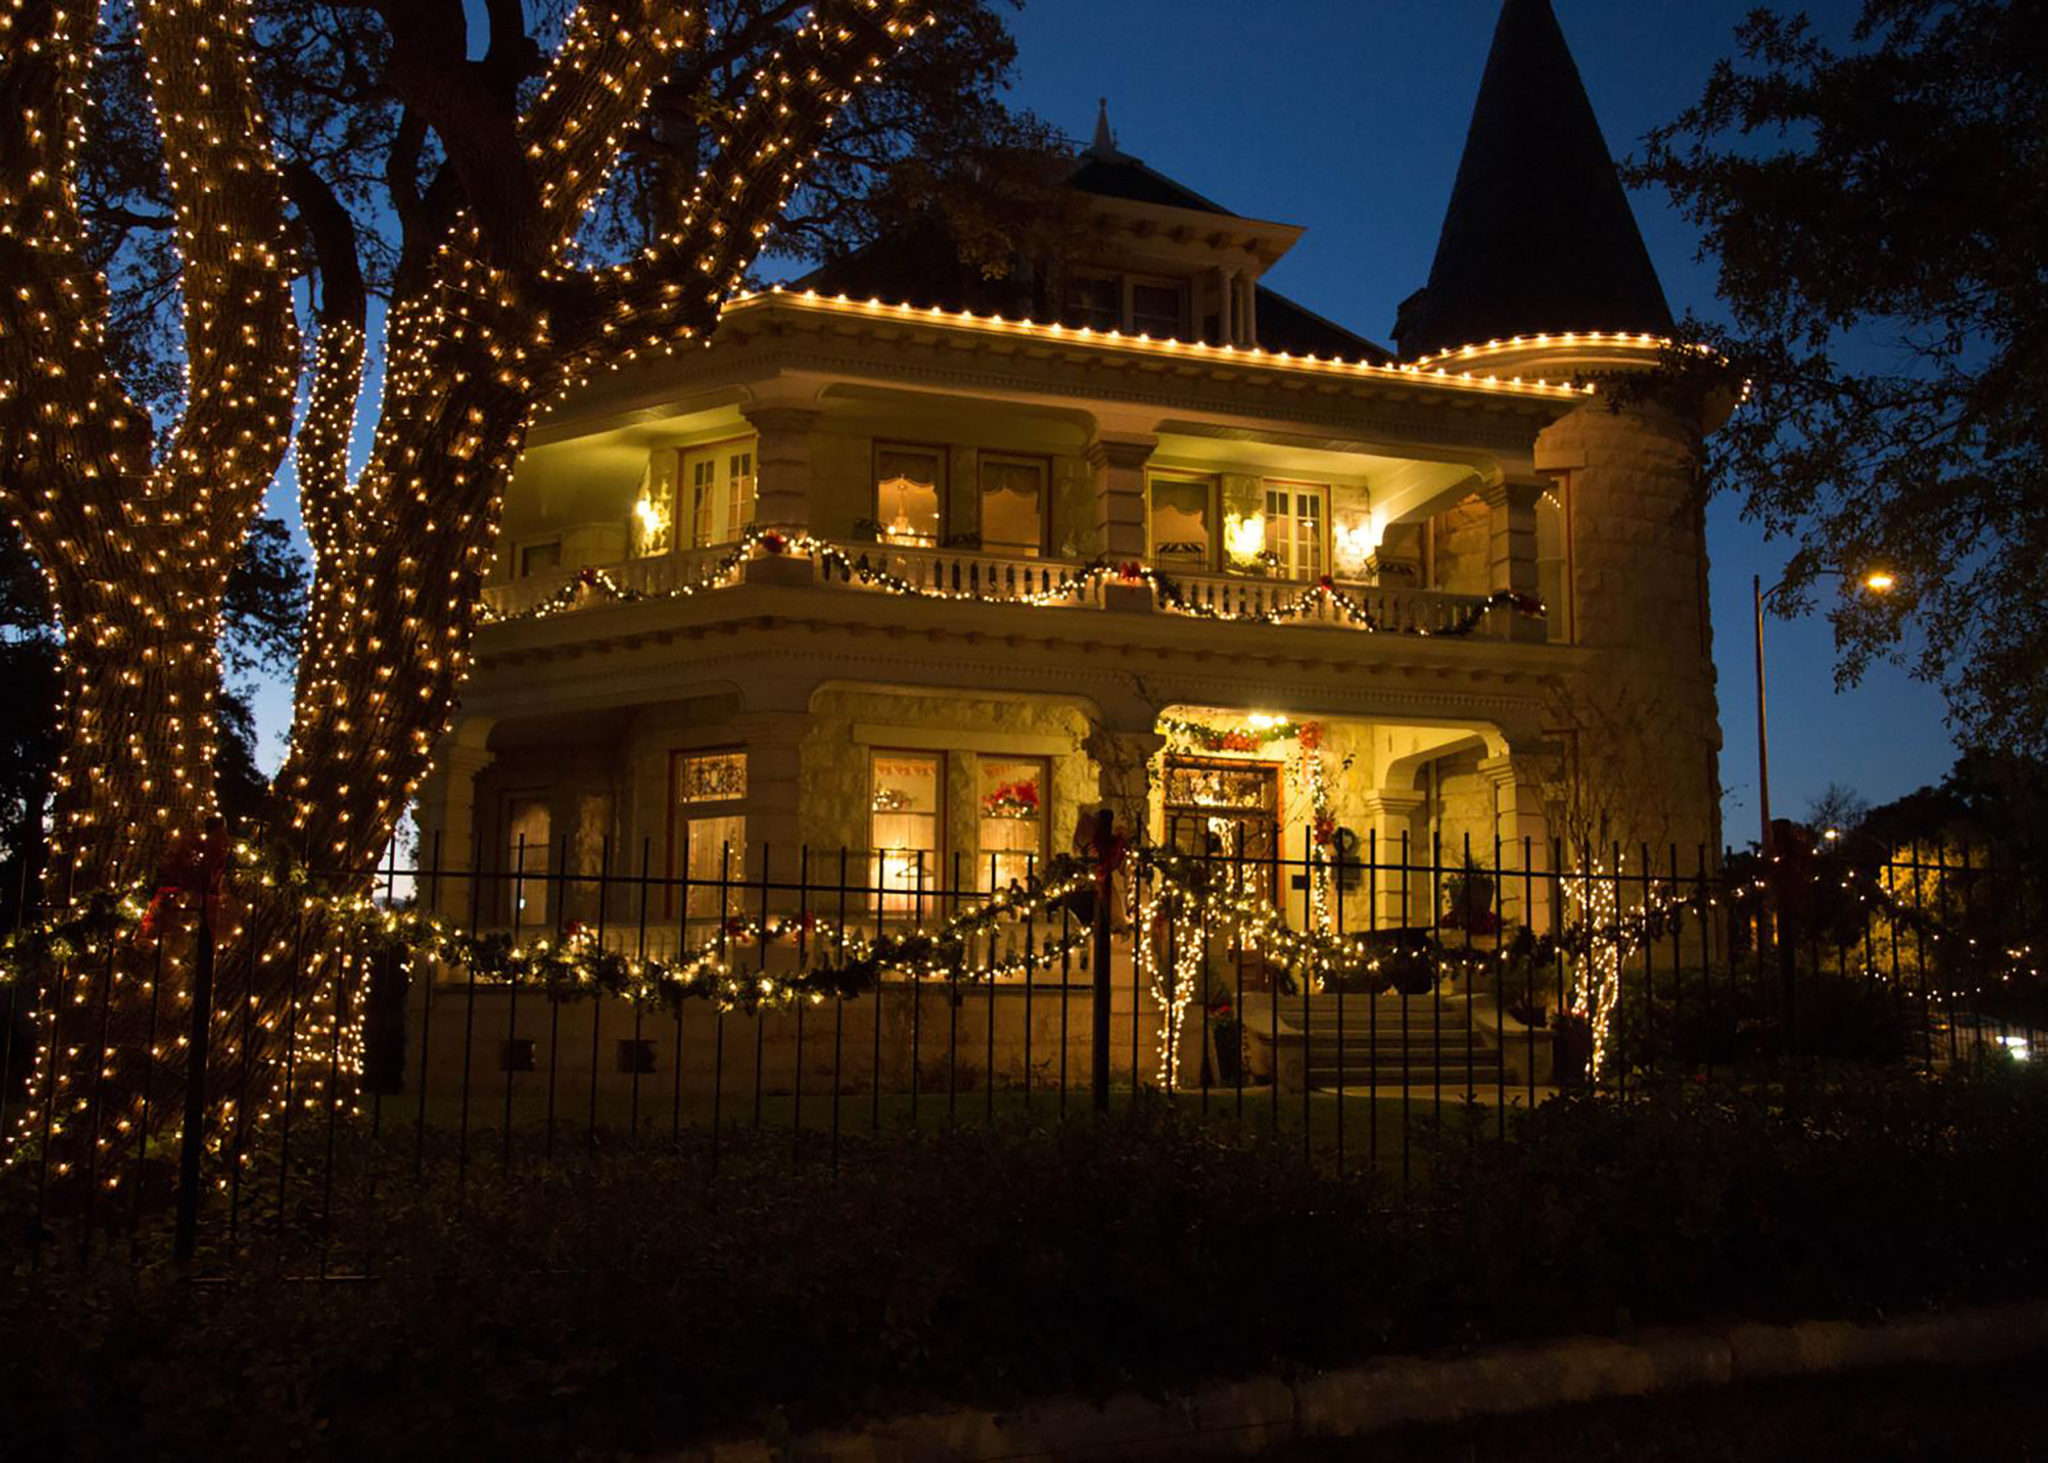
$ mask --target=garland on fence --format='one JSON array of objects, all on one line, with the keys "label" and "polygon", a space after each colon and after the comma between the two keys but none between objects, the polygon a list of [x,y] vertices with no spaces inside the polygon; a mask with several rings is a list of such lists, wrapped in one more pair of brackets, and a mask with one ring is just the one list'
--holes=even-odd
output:
[{"label": "garland on fence", "polygon": [[[493,982],[537,988],[558,1001],[603,995],[674,1009],[687,999],[750,1014],[866,994],[891,973],[918,982],[992,982],[1051,967],[1088,948],[1100,900],[1098,871],[1090,861],[1061,855],[1027,885],[1015,883],[931,929],[863,935],[808,915],[733,919],[691,951],[672,957],[628,956],[579,926],[522,944],[509,934],[461,932],[423,910],[383,907],[366,895],[325,892],[310,871],[295,865],[265,867],[254,848],[235,847],[233,869],[268,888],[288,887],[345,953],[452,964]],[[1620,873],[1596,865],[1558,876],[1576,917],[1555,934],[1538,937],[1526,928],[1486,949],[1449,946],[1419,930],[1339,933],[1323,918],[1304,931],[1291,928],[1250,869],[1156,848],[1140,850],[1132,866],[1137,955],[1162,1015],[1158,1079],[1170,1089],[1178,1083],[1179,1032],[1202,985],[1208,942],[1178,931],[1229,927],[1241,948],[1295,971],[1315,990],[1332,978],[1414,969],[1478,979],[1509,961],[1570,958],[1574,970],[1566,1008],[1589,1025],[1595,1074],[1608,1059],[1623,967],[1642,948],[1677,932],[1683,920],[1719,906],[1769,898],[1768,880],[1647,882],[1639,905],[1620,908]],[[64,915],[0,940],[0,984],[30,981],[112,953],[120,942],[154,940],[165,903],[218,895],[205,884],[166,883],[86,896]],[[1928,941],[1982,960],[1974,938],[1954,939],[1938,920],[1851,867],[1838,885]],[[2000,983],[2039,975],[2030,946],[2006,950]],[[1015,928],[1065,911],[1061,932],[1017,946]],[[1258,732],[1314,741],[1315,724],[1283,723]],[[796,949],[796,968],[769,970],[769,950],[778,944]]]},{"label": "garland on fence", "polygon": [[[1190,598],[1171,575],[1137,561],[1111,562],[1100,557],[1078,571],[1067,571],[1045,588],[1016,595],[1015,602],[1033,606],[1072,603],[1106,580],[1128,585],[1150,585],[1157,603],[1173,613],[1226,622],[1277,624],[1303,618],[1320,618],[1326,606],[1346,622],[1369,632],[1456,638],[1472,634],[1494,608],[1508,608],[1525,617],[1542,618],[1546,609],[1539,599],[1508,590],[1496,591],[1441,629],[1388,627],[1327,575],[1286,601],[1251,611],[1224,609]],[[871,562],[865,552],[856,558],[832,542],[807,533],[786,534],[750,525],[730,551],[700,569],[692,582],[655,592],[632,589],[601,568],[586,568],[537,604],[516,614],[486,617],[487,621],[546,617],[582,607],[593,592],[622,603],[690,596],[722,586],[758,547],[769,555],[812,556],[843,579],[906,597],[979,602],[988,598],[980,593],[919,585]]]},{"label": "garland on fence", "polygon": [[[295,865],[266,870],[247,845],[237,848],[237,865],[265,886],[293,888],[305,912],[322,920],[334,945],[366,953],[460,966],[487,980],[541,989],[559,1000],[604,995],[673,1007],[685,1000],[704,1000],[724,1011],[754,1012],[862,994],[889,972],[919,981],[986,982],[1049,967],[1086,948],[1094,906],[1081,897],[1094,887],[1094,874],[1070,855],[1057,858],[1027,884],[1015,883],[930,929],[862,935],[810,915],[733,918],[689,952],[670,957],[632,956],[607,948],[589,928],[573,924],[558,935],[520,942],[507,932],[465,932],[418,908],[387,908],[366,895],[326,893],[308,871]],[[153,940],[157,901],[145,902],[142,885],[121,894],[95,894],[67,914],[0,940],[0,983],[29,982],[76,962],[109,954],[120,942]],[[1074,914],[1060,935],[1049,934],[1026,950],[997,954],[995,937],[1003,926],[1057,916],[1063,908]],[[780,944],[800,951],[800,969],[768,971],[767,948]],[[754,954],[760,968],[748,972],[735,957],[742,951]]]}]

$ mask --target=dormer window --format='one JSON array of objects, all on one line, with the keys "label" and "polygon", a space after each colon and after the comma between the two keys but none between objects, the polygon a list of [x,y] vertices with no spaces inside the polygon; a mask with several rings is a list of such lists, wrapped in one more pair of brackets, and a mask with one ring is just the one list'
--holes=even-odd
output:
[{"label": "dormer window", "polygon": [[1065,323],[1073,327],[1107,331],[1121,330],[1123,321],[1121,279],[1115,275],[1083,276],[1073,279],[1067,291],[1068,306]]},{"label": "dormer window", "polygon": [[1129,320],[1132,333],[1151,336],[1156,339],[1187,339],[1187,293],[1185,285],[1178,281],[1131,278],[1129,282]]},{"label": "dormer window", "polygon": [[1067,287],[1065,321],[1071,327],[1149,336],[1155,339],[1191,339],[1189,324],[1189,294],[1187,282],[1164,277],[1092,272],[1075,276]]}]

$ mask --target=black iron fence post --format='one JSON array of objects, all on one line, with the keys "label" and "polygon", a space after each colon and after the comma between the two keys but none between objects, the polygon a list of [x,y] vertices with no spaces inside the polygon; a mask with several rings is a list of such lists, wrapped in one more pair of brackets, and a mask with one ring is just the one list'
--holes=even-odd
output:
[{"label": "black iron fence post", "polygon": [[1097,812],[1095,838],[1096,894],[1092,935],[1093,1021],[1092,1076],[1093,1104],[1096,1112],[1108,1111],[1110,1094],[1111,1000],[1111,903],[1114,890],[1115,856],[1112,811],[1106,806]]},{"label": "black iron fence post", "polygon": [[174,1260],[182,1266],[192,1260],[196,1247],[200,1176],[210,1043],[215,952],[209,902],[203,889],[199,899],[199,921],[192,982],[192,1006],[185,1101],[180,1144],[179,1180],[174,1223]]}]

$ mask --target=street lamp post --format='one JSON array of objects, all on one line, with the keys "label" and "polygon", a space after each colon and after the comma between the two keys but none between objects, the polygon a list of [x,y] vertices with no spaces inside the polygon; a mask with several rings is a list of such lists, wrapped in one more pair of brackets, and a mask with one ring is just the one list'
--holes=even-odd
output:
[{"label": "street lamp post", "polygon": [[[1757,725],[1759,758],[1758,779],[1761,824],[1759,847],[1773,895],[1773,935],[1778,948],[1788,1060],[1796,1060],[1796,986],[1793,950],[1786,931],[1784,884],[1775,844],[1769,797],[1769,754],[1764,637],[1766,602],[1786,585],[1782,578],[1768,590],[1762,588],[1760,575],[1753,575]],[[1866,572],[1861,581],[1864,588],[1875,595],[1888,592],[1896,582],[1893,575],[1880,569]],[[1847,578],[1846,570],[1820,569],[1817,575]]]}]

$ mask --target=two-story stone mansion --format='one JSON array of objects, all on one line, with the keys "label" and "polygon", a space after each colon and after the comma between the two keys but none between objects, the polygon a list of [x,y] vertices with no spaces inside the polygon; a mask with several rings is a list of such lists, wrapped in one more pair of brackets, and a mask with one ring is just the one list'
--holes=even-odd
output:
[{"label": "two-story stone mansion", "polygon": [[[1671,317],[1548,0],[1507,0],[1429,280],[1401,306],[1392,352],[1314,314],[1261,282],[1303,231],[1228,211],[1122,152],[1104,120],[1071,174],[1086,206],[1089,246],[1043,319],[1005,312],[885,242],[793,286],[734,300],[711,344],[605,373],[538,426],[506,497],[502,545],[462,707],[422,798],[421,822],[443,865],[565,873],[711,877],[772,862],[778,878],[836,878],[838,850],[903,908],[931,890],[1003,883],[1070,844],[1080,814],[1106,801],[1162,841],[1303,853],[1317,815],[1374,844],[1544,858],[1574,780],[1601,809],[1594,836],[1694,856],[1718,848],[1717,725],[1701,514],[1692,479],[1703,422],[1648,403],[1618,407],[1590,379],[1652,367]],[[593,893],[492,882],[481,917],[541,925],[590,917]],[[1314,722],[1326,787],[1309,788],[1297,740],[1263,733]],[[653,912],[668,928],[716,909],[671,893]],[[1417,918],[1385,889],[1351,891],[1384,921]]]}]

